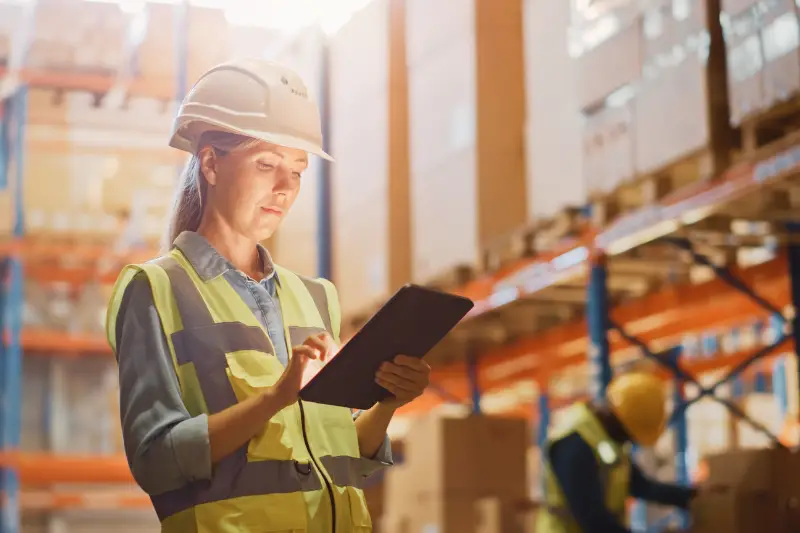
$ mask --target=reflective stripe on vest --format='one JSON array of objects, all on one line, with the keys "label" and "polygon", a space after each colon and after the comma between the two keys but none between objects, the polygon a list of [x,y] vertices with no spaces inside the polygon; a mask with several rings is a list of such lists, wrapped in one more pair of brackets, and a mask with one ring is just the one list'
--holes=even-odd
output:
[{"label": "reflective stripe on vest", "polygon": [[[277,380],[283,368],[274,357],[274,349],[266,332],[249,310],[245,313],[242,298],[222,298],[195,279],[196,275],[180,252],[174,251],[150,264],[126,267],[147,274],[153,289],[156,306],[165,328],[187,408],[194,417],[204,411],[213,415],[239,402],[231,375],[236,374],[232,364],[262,362],[265,355],[273,355],[269,362],[278,366],[264,376],[252,373],[247,376],[261,378],[260,386],[269,386]],[[301,434],[303,430],[296,404],[278,413],[259,436],[215,465],[212,479],[193,482],[179,489],[150,497],[161,521],[196,506],[246,496],[318,492],[323,499],[329,497],[312,463]],[[352,434],[344,440],[339,436],[327,438],[317,447],[323,451],[316,456],[322,468],[321,474],[336,486],[357,488],[363,481],[361,459],[349,409],[306,403],[315,432],[331,420],[340,427],[346,420]],[[308,336],[327,330],[338,340],[338,321],[334,328],[326,288],[321,284],[282,270],[281,282],[288,281],[294,291],[306,289],[309,296],[292,294],[294,308],[302,307],[303,298],[310,296],[325,328],[288,322],[287,333],[291,345],[301,344]],[[115,349],[115,319],[125,287],[134,276],[123,270],[109,306],[108,337]],[[361,493],[354,495],[336,493],[338,498],[351,498],[343,501],[347,514],[359,512],[357,526],[367,527],[370,520]],[[278,435],[279,445],[270,444],[277,436],[268,434],[277,423],[284,428]],[[191,381],[201,393],[191,407]],[[209,305],[215,296],[222,302],[216,311]],[[231,286],[220,278],[209,283],[223,282],[221,295]],[[284,429],[292,441],[284,446]],[[222,313],[222,317],[234,317],[222,320],[212,313]],[[234,356],[242,353],[241,362]],[[284,459],[285,452],[292,456]]]},{"label": "reflective stripe on vest", "polygon": [[[550,436],[548,446],[573,433],[578,433],[594,452],[602,485],[604,489],[607,509],[620,519],[621,525],[626,522],[625,502],[628,496],[630,469],[630,461],[626,452],[609,437],[606,431],[597,418],[585,404],[578,404],[569,408],[565,415],[565,423],[556,428]],[[537,532],[546,533],[568,533],[580,531],[567,506],[559,482],[549,466],[549,462],[545,460],[545,502],[537,519]]]}]

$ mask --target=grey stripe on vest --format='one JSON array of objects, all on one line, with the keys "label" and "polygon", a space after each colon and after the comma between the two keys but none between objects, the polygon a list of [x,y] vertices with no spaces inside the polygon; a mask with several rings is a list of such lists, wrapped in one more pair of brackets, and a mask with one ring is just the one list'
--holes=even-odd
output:
[{"label": "grey stripe on vest", "polygon": [[333,335],[332,323],[328,303],[328,298],[327,293],[323,285],[319,282],[300,276],[298,276],[303,282],[311,296],[319,312],[326,330],[332,335]]},{"label": "grey stripe on vest", "polygon": [[317,335],[326,331],[325,329],[317,327],[307,327],[289,326],[289,334],[291,346],[300,346],[309,336]]},{"label": "grey stripe on vest", "polygon": [[[178,364],[193,363],[199,384],[210,413],[217,413],[237,403],[237,399],[226,372],[227,364],[226,353],[243,350],[255,350],[271,355],[272,349],[266,333],[259,327],[248,326],[239,322],[215,323],[212,316],[197,287],[180,264],[171,257],[158,259],[158,264],[167,272],[184,328],[171,336]],[[248,462],[247,444],[215,465],[212,480],[192,482],[177,490],[151,497],[156,512],[161,520],[197,505],[246,496],[321,490],[321,481],[309,464],[300,464],[293,460],[270,460]]]},{"label": "grey stripe on vest", "polygon": [[322,456],[320,460],[329,474],[334,484],[338,486],[349,486],[361,488],[364,481],[367,477],[362,473],[365,471],[364,466],[367,461],[366,459],[347,456]]},{"label": "grey stripe on vest", "polygon": [[321,481],[310,464],[303,464],[290,460],[272,460],[248,462],[244,453],[237,453],[224,459],[215,467],[212,481],[196,481],[180,489],[150,497],[160,520],[195,506],[239,497],[305,491],[314,491],[322,489]]},{"label": "grey stripe on vest", "polygon": [[207,306],[196,286],[182,266],[173,258],[169,256],[164,256],[154,261],[165,270],[169,278],[184,329],[189,329],[214,325],[215,323]]}]

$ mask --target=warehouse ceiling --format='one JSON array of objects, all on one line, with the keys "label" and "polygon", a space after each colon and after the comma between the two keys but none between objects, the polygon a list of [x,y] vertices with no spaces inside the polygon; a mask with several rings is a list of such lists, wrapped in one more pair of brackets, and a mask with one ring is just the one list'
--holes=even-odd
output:
[{"label": "warehouse ceiling", "polygon": [[[297,31],[312,25],[318,24],[329,34],[335,33],[350,17],[354,13],[368,4],[372,0],[261,0],[257,2],[249,0],[148,0],[151,3],[176,4],[185,1],[189,4],[203,7],[224,8],[229,22],[238,25],[246,25],[273,28],[288,36]],[[142,9],[147,2],[143,0],[90,0],[95,1],[119,4],[124,10],[134,12]],[[14,0],[20,3],[33,0]]]}]

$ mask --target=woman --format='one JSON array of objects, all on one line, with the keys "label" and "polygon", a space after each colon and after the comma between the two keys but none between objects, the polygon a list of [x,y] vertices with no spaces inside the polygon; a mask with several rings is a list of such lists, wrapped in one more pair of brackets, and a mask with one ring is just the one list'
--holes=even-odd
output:
[{"label": "woman", "polygon": [[324,533],[367,532],[372,525],[359,484],[370,474],[392,462],[386,430],[395,410],[424,392],[430,369],[422,360],[401,356],[381,369],[375,380],[395,396],[354,418],[349,409],[298,401],[298,392],[306,365],[323,360],[339,337],[340,313],[336,291],[330,281],[305,279],[272,263],[268,252],[258,244],[273,234],[297,197],[310,153],[331,160],[322,149],[320,116],[301,79],[294,72],[268,62],[251,60],[227,63],[204,74],[186,97],[176,118],[171,146],[192,153],[181,183],[169,225],[170,252],[150,263],[126,267],[120,274],[108,309],[107,334],[119,364],[122,427],[127,457],[137,483],[150,495],[164,531],[243,532],[307,531]]}]

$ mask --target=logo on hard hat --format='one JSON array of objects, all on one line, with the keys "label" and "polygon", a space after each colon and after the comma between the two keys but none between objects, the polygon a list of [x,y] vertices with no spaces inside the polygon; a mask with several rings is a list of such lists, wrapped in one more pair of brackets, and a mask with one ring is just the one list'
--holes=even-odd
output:
[{"label": "logo on hard hat", "polygon": [[303,98],[307,98],[307,94],[306,91],[297,89],[289,84],[289,81],[286,76],[281,76],[280,80],[281,80],[282,84],[286,85],[292,93]]}]

